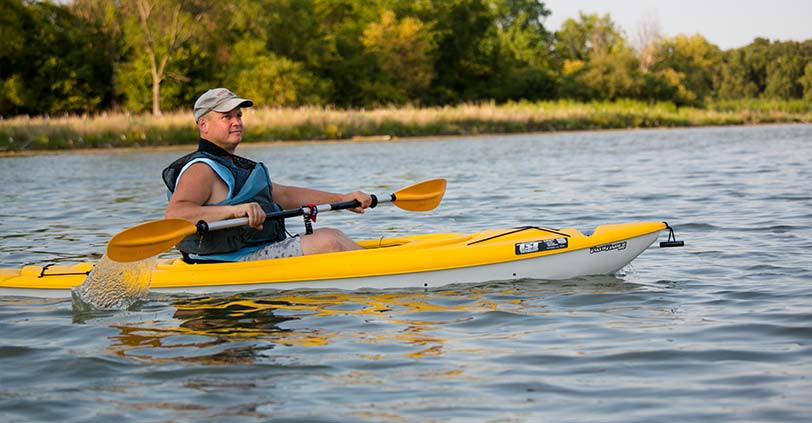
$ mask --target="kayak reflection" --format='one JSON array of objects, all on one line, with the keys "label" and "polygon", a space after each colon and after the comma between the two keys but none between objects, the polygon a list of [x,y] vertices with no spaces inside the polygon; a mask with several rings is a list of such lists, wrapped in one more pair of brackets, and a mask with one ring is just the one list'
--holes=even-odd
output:
[{"label": "kayak reflection", "polygon": [[[451,349],[478,350],[477,334],[493,334],[506,321],[535,319],[542,326],[555,303],[569,306],[580,297],[593,299],[600,304],[607,297],[616,297],[642,288],[615,277],[604,276],[564,281],[533,281],[491,283],[479,286],[463,285],[440,290],[382,291],[359,292],[309,291],[263,292],[230,296],[184,297],[164,297],[166,317],[110,325],[119,331],[109,347],[115,354],[128,358],[158,362],[183,361],[210,365],[267,363],[292,360],[317,364],[327,355],[334,354],[346,358],[369,360],[400,358],[417,359],[443,356]],[[470,334],[471,345],[448,345],[449,332]]]},{"label": "kayak reflection", "polygon": [[[120,331],[110,347],[117,355],[153,361],[192,361],[215,365],[252,362],[268,357],[263,352],[280,346],[305,348],[327,346],[336,337],[355,343],[370,344],[391,343],[411,345],[420,349],[405,354],[410,357],[438,354],[444,339],[425,333],[435,326],[459,318],[455,313],[469,313],[492,309],[495,305],[479,301],[475,295],[460,305],[458,299],[443,303],[458,294],[448,293],[404,292],[372,293],[289,293],[271,296],[202,297],[173,299],[171,306],[174,310],[171,319],[111,325]],[[394,332],[388,329],[373,329],[370,323],[399,326]],[[437,319],[443,315],[448,319]]]}]

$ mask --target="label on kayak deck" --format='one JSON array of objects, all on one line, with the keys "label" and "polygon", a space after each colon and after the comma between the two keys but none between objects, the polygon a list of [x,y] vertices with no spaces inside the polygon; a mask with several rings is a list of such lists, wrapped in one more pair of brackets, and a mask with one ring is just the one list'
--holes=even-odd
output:
[{"label": "label on kayak deck", "polygon": [[627,243],[626,241],[619,242],[592,247],[590,249],[590,254],[592,254],[617,250],[618,251],[626,249]]},{"label": "label on kayak deck", "polygon": [[515,254],[519,255],[551,250],[562,249],[567,248],[568,244],[567,238],[554,238],[556,239],[551,239],[519,243],[515,244]]}]

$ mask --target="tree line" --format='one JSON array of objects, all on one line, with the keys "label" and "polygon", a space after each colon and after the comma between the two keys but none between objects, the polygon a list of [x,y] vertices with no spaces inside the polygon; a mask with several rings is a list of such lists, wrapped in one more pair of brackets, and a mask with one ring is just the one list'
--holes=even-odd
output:
[{"label": "tree line", "polygon": [[662,36],[653,24],[641,31],[635,42],[606,15],[584,13],[565,21],[556,33],[543,25],[551,12],[543,2],[531,0],[240,0],[216,2],[204,0],[76,0],[60,3],[24,0],[0,0],[0,83],[0,116],[103,112],[108,110],[160,114],[162,110],[188,108],[200,93],[214,86],[226,86],[264,106],[316,105],[359,108],[403,104],[433,106],[470,102],[569,99],[584,101],[630,99],[703,107],[710,101],[751,99],[812,100],[812,41],[777,41],[758,38],[747,46],[723,51],[700,35]]}]

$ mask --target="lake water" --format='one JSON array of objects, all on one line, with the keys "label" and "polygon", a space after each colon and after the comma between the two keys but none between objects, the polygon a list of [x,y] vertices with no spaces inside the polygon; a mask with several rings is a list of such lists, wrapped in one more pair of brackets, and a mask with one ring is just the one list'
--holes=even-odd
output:
[{"label": "lake water", "polygon": [[[407,422],[446,421],[810,421],[812,411],[812,125],[793,125],[665,130],[586,132],[369,142],[279,144],[241,147],[241,154],[267,162],[277,182],[340,191],[360,189],[382,194],[430,177],[447,177],[450,186],[440,207],[431,213],[410,213],[384,206],[360,216],[344,213],[321,214],[317,226],[337,226],[355,238],[430,232],[467,231],[532,224],[588,230],[599,224],[644,220],[667,220],[686,243],[685,249],[650,248],[619,274],[553,282],[540,280],[452,286],[444,289],[353,292],[327,291],[267,291],[235,296],[152,296],[137,309],[123,312],[73,313],[70,301],[0,296],[0,421],[146,421],[254,421]],[[166,199],[159,172],[185,149],[51,154],[0,158],[0,267],[97,260],[110,237],[121,229],[162,216]]]}]

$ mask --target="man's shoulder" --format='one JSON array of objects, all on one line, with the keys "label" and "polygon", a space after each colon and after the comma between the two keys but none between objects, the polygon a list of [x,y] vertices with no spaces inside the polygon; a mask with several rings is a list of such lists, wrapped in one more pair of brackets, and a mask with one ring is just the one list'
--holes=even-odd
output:
[{"label": "man's shoulder", "polygon": [[184,180],[188,176],[200,183],[205,183],[207,179],[215,178],[216,172],[213,166],[217,166],[213,160],[206,155],[202,155],[197,151],[188,154],[174,161],[173,163],[163,170],[162,175],[165,183],[170,191],[174,191],[176,185],[182,177]]},{"label": "man's shoulder", "polygon": [[223,179],[223,175],[219,173],[212,167],[212,163],[204,159],[204,160],[192,162],[179,174],[177,181],[177,188],[186,187],[212,187],[221,183],[227,183]]},{"label": "man's shoulder", "polygon": [[197,160],[189,163],[184,172],[184,174],[189,171],[202,172],[212,173],[214,172],[211,161],[203,159]]}]

